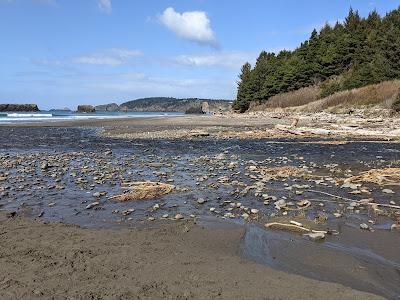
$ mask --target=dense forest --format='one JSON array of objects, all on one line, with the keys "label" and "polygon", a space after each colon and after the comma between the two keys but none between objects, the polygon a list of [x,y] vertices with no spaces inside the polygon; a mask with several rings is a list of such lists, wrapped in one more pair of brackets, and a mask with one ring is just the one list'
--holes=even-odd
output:
[{"label": "dense forest", "polygon": [[326,24],[320,31],[314,30],[309,38],[293,51],[282,51],[277,54],[263,51],[259,56],[254,67],[247,63],[243,65],[239,76],[237,97],[233,105],[234,109],[244,113],[249,107],[251,102],[263,103],[273,96],[285,92],[289,92],[307,86],[317,85],[321,86],[321,97],[325,97],[338,91],[356,88],[390,79],[400,78],[400,7],[382,17],[375,11],[371,12],[366,18],[362,18],[357,11],[351,10],[343,23],[338,22],[333,26]]}]

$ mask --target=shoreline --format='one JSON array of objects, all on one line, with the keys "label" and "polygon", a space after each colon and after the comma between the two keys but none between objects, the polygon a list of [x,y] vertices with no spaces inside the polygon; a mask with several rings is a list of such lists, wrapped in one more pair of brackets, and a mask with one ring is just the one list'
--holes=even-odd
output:
[{"label": "shoreline", "polygon": [[[366,184],[355,193],[347,188],[340,188],[341,177],[351,176],[345,171],[351,167],[355,175],[367,168],[384,168],[396,163],[397,154],[400,150],[396,139],[389,141],[363,136],[333,136],[282,134],[276,125],[290,126],[294,116],[282,118],[268,117],[262,118],[247,115],[236,118],[225,116],[194,116],[84,121],[12,126],[0,126],[0,209],[17,212],[18,218],[8,218],[0,211],[0,242],[7,246],[0,249],[9,267],[8,277],[0,280],[11,284],[3,289],[7,292],[18,282],[15,261],[22,263],[31,271],[19,286],[20,297],[35,295],[42,297],[67,288],[65,282],[47,284],[45,277],[37,277],[41,267],[56,273],[56,265],[69,274],[75,274],[84,282],[74,281],[78,288],[72,293],[108,297],[140,295],[145,298],[168,296],[194,298],[226,297],[261,298],[305,298],[309,295],[320,298],[325,289],[334,300],[337,292],[345,298],[357,298],[359,293],[334,282],[395,299],[397,272],[400,259],[392,250],[399,247],[396,230],[389,231],[396,215],[375,215],[367,205],[355,203],[356,213],[340,202],[305,190],[300,186],[307,184],[309,189],[331,192],[355,201],[372,196],[380,204],[397,201],[394,195],[382,193],[383,187]],[[165,197],[135,202],[117,203],[110,199],[122,191],[121,183],[145,180],[174,184],[176,190]],[[334,229],[339,235],[327,235],[324,242],[312,242],[302,235],[266,229],[261,225],[271,221],[288,222],[294,220],[317,230]],[[245,218],[244,225],[234,229],[220,225],[210,228],[201,224],[204,217],[211,216],[220,219]],[[126,287],[128,279],[138,284],[125,294],[117,294],[108,282],[95,283],[96,271],[106,277],[122,280],[121,287]],[[293,175],[266,179],[259,174],[266,168],[286,165],[295,166]],[[84,236],[89,249],[78,239],[67,242],[66,252],[56,253],[67,260],[63,262],[48,251],[50,243],[62,248],[65,236]],[[110,243],[124,245],[123,234],[136,237],[127,242],[144,261],[129,265],[135,260],[124,247],[109,249]],[[284,198],[296,210],[275,210],[274,201]],[[193,277],[182,285],[171,279],[169,275],[182,272]],[[304,214],[297,212],[299,200],[311,199],[311,207]],[[145,272],[145,278],[118,272],[119,268],[133,272]],[[95,266],[97,256],[107,260],[105,269]],[[102,229],[85,229],[72,225],[61,225],[58,221],[90,227],[107,227]],[[302,119],[296,129],[311,125],[308,119]],[[32,280],[38,278],[47,289],[42,291]],[[210,271],[214,277],[211,290],[206,279]],[[363,231],[358,227],[361,222],[369,224],[370,230]],[[11,248],[17,239],[19,250],[15,255]],[[162,270],[155,281],[149,273],[158,271]],[[231,273],[235,273],[235,289],[228,285],[232,282]],[[184,217],[183,221],[175,221],[174,216],[179,213]],[[109,232],[119,233],[115,241],[110,236]],[[183,256],[166,257],[170,253],[177,252]],[[69,264],[86,266],[71,270]],[[32,236],[33,240],[25,245],[21,242]],[[33,258],[38,264],[30,266],[28,260]],[[75,252],[82,248],[87,257]],[[84,290],[85,281],[91,287],[89,291]],[[342,216],[333,219],[332,213],[338,213]],[[198,245],[195,250],[186,240]],[[77,257],[65,253],[74,250]],[[224,239],[228,248],[218,243]],[[108,261],[107,255],[118,252]],[[273,290],[264,288],[266,284],[273,286]],[[208,200],[199,205],[200,197]],[[93,259],[91,249],[97,249]],[[105,195],[97,197],[96,191]],[[14,254],[17,260],[9,260]],[[197,273],[199,265],[203,273]],[[48,266],[52,260],[57,264]],[[152,241],[145,239],[150,234]],[[352,153],[358,151],[357,158]]]},{"label": "shoreline", "polygon": [[167,116],[142,117],[138,118],[118,118],[87,120],[74,120],[55,122],[0,124],[0,127],[16,128],[25,127],[88,127],[101,128],[105,136],[126,139],[174,139],[202,137],[206,136],[217,139],[228,139],[232,138],[243,139],[284,138],[291,138],[299,140],[310,138],[335,139],[374,139],[382,141],[400,141],[400,116],[382,118],[378,116],[368,117],[361,114],[349,115],[325,113],[251,112],[243,114],[197,115]]},{"label": "shoreline", "polygon": [[3,299],[17,299],[36,297],[47,299],[57,295],[63,298],[71,297],[118,298],[126,299],[136,297],[148,299],[155,298],[212,298],[217,297],[222,299],[245,298],[259,299],[268,298],[303,299],[315,298],[336,299],[381,299],[375,295],[357,291],[338,284],[316,281],[303,277],[274,270],[241,258],[237,255],[239,242],[243,234],[243,230],[234,227],[229,229],[211,229],[185,222],[179,222],[171,224],[140,229],[101,230],[85,229],[59,223],[45,223],[18,217],[6,218],[4,213],[0,213],[0,228],[2,244],[0,260],[2,267],[0,294]]}]

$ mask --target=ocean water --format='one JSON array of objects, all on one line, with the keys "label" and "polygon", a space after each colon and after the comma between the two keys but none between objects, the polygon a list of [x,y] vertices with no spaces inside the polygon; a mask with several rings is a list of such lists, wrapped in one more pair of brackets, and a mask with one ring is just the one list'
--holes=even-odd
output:
[{"label": "ocean water", "polygon": [[149,117],[172,116],[180,116],[184,113],[174,112],[104,112],[86,113],[82,113],[66,111],[41,111],[39,112],[0,112],[0,124],[10,124],[32,122],[54,122],[58,121],[81,120],[111,119],[112,118],[132,118]]}]

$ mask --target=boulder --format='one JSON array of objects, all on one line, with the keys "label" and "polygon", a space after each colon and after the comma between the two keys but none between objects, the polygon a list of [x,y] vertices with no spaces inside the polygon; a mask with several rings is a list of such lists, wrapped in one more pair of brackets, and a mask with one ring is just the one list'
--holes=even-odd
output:
[{"label": "boulder", "polygon": [[80,105],[77,107],[77,111],[83,113],[91,113],[96,111],[94,107],[91,105]]}]

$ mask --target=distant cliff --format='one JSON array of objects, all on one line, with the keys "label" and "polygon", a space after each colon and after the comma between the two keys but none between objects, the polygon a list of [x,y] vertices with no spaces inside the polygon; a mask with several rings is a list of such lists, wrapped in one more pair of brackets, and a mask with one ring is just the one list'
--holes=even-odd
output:
[{"label": "distant cliff", "polygon": [[0,104],[0,111],[3,112],[35,112],[40,110],[36,104]]},{"label": "distant cliff", "polygon": [[211,112],[226,111],[230,110],[232,103],[231,101],[227,100],[201,99],[195,98],[180,99],[167,97],[153,97],[149,98],[143,98],[131,101],[126,102],[120,105],[120,110],[126,109],[130,111],[134,111],[141,112],[145,111],[160,112],[185,112],[194,108],[201,107],[204,101],[208,103],[208,110]]},{"label": "distant cliff", "polygon": [[115,103],[109,103],[111,104],[107,104],[95,106],[95,110],[97,111],[101,111],[114,112],[121,110],[120,109],[119,105]]}]

